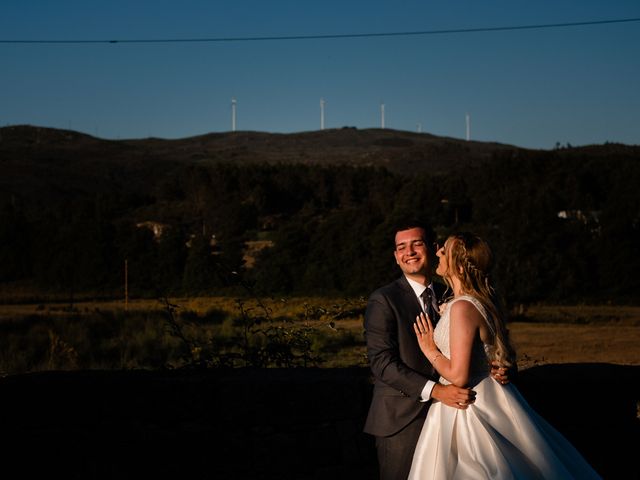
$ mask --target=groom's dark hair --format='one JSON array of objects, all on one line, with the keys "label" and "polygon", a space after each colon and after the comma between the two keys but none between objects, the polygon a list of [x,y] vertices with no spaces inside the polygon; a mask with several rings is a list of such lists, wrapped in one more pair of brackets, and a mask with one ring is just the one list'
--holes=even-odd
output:
[{"label": "groom's dark hair", "polygon": [[[413,217],[408,217],[406,218],[401,218],[395,222],[395,228],[392,234],[394,239],[397,232],[416,228],[422,229],[425,233],[424,241],[431,253],[436,253],[431,251],[436,238],[435,234],[429,223],[419,218]],[[395,239],[394,241],[394,251],[395,249]]]}]

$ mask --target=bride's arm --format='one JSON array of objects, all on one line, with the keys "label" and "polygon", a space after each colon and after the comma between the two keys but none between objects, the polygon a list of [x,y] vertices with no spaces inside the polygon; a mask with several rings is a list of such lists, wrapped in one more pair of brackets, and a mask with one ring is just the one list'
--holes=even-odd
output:
[{"label": "bride's arm", "polygon": [[433,327],[428,319],[423,314],[419,317],[414,325],[420,346],[423,352],[440,375],[455,385],[465,386],[469,379],[470,363],[473,344],[482,318],[477,309],[469,302],[462,300],[451,305],[450,316],[450,330],[449,334],[450,350],[450,358],[445,357],[439,350],[433,340]]}]

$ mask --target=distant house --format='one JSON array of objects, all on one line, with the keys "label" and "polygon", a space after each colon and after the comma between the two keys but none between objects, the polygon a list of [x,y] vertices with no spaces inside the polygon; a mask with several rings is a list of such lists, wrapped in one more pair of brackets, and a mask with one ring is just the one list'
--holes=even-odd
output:
[{"label": "distant house", "polygon": [[[209,244],[212,248],[212,254],[215,255],[220,253],[217,239],[215,234],[212,234],[209,238]],[[185,244],[187,248],[191,248],[193,244],[193,240],[195,239],[197,235],[195,234],[190,234],[188,239]]]},{"label": "distant house", "polygon": [[154,240],[159,241],[163,234],[169,227],[169,225],[153,221],[146,221],[135,224],[139,228],[146,228],[152,231],[154,238]]},{"label": "distant house", "polygon": [[574,210],[562,210],[557,213],[557,216],[562,219],[569,221],[573,221],[581,223],[588,227],[593,236],[598,236],[601,234],[600,215],[600,211],[591,210],[587,211],[578,209]]},{"label": "distant house", "polygon": [[557,213],[558,217],[563,219],[580,221],[580,222],[585,224],[592,223],[599,223],[600,212],[591,210],[589,211],[585,211],[579,209],[575,210],[562,210]]}]

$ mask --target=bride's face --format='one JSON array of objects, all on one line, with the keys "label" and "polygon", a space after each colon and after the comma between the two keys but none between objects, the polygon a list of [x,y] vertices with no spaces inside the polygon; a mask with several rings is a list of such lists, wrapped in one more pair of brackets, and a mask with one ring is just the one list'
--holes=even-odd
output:
[{"label": "bride's face", "polygon": [[449,250],[451,245],[451,243],[448,239],[443,246],[437,250],[436,255],[438,258],[438,265],[435,273],[444,278],[449,276],[449,272],[450,254]]},{"label": "bride's face", "polygon": [[456,273],[452,256],[455,240],[450,238],[449,238],[439,250],[435,253],[438,258],[438,268],[436,268],[436,273],[442,277],[452,279],[458,276]]}]

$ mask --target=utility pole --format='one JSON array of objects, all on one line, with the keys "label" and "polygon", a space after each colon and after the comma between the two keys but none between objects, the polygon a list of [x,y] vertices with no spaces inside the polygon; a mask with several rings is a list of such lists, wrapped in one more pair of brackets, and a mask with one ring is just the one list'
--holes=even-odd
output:
[{"label": "utility pole", "polygon": [[128,311],[128,302],[129,298],[128,285],[128,261],[129,260],[125,259],[124,264],[124,280],[125,302],[125,311]]}]

